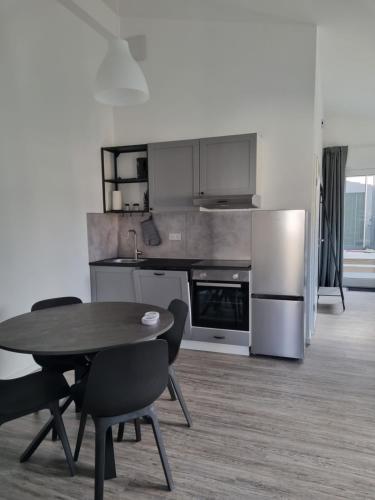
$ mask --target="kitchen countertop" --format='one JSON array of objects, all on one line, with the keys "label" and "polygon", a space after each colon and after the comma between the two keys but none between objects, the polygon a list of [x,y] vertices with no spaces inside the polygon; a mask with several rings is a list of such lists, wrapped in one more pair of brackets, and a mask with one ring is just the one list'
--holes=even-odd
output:
[{"label": "kitchen countertop", "polygon": [[103,266],[126,267],[134,267],[142,269],[151,269],[185,271],[189,271],[195,263],[199,262],[199,259],[178,259],[170,258],[172,259],[164,258],[145,258],[138,261],[140,262],[132,262],[124,263],[110,262],[110,259],[107,259],[90,263],[90,266]]},{"label": "kitchen countertop", "polygon": [[140,260],[137,262],[129,262],[125,263],[111,262],[111,258],[90,263],[90,266],[103,266],[126,267],[134,267],[142,269],[151,269],[184,271],[188,271],[192,269],[226,269],[230,270],[245,269],[251,270],[251,260],[213,260],[191,259],[159,258],[145,258]]},{"label": "kitchen countertop", "polygon": [[178,270],[190,270],[195,263],[200,261],[197,259],[177,259],[155,258],[150,259],[146,259],[141,265],[141,269],[157,269]]}]

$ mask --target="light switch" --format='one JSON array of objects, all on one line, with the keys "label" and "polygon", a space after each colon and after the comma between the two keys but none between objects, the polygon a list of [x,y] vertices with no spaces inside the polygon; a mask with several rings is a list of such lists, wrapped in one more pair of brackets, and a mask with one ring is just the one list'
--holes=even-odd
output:
[{"label": "light switch", "polygon": [[169,233],[169,240],[174,241],[181,241],[181,233]]}]

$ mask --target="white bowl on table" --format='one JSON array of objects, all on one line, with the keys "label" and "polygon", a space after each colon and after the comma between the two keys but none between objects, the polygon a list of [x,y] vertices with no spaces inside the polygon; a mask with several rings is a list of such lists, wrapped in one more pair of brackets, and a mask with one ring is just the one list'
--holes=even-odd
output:
[{"label": "white bowl on table", "polygon": [[160,316],[159,312],[155,311],[148,311],[150,312],[146,312],[141,319],[142,324],[149,326],[155,325],[159,322],[160,318]]}]

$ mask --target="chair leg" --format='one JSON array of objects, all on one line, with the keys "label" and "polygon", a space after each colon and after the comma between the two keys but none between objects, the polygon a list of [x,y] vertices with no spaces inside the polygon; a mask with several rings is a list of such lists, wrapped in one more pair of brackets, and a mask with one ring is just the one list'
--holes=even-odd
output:
[{"label": "chair leg", "polygon": [[169,464],[161,432],[158,419],[154,409],[152,407],[148,415],[151,420],[153,431],[155,439],[158,449],[164,472],[169,491],[173,491],[174,485],[172,475]]},{"label": "chair leg", "polygon": [[103,500],[104,490],[105,461],[106,435],[106,429],[101,420],[99,419],[94,419],[95,427],[95,497],[94,495],[95,500]]},{"label": "chair leg", "polygon": [[79,429],[76,444],[74,455],[74,461],[78,461],[78,459],[83,439],[86,424],[87,418],[87,414],[83,412],[81,414]]},{"label": "chair leg", "polygon": [[188,427],[192,427],[192,420],[185,401],[183,397],[181,389],[177,381],[177,380],[173,367],[169,367],[169,379],[171,380],[173,387],[178,399],[186,420],[187,422]]},{"label": "chair leg", "polygon": [[58,435],[61,441],[63,447],[70,471],[71,475],[74,476],[75,472],[75,466],[66,432],[62,417],[60,413],[60,408],[58,402],[50,407],[53,414],[54,420],[54,424]]},{"label": "chair leg", "polygon": [[[135,430],[136,442],[140,442],[141,440],[141,430],[140,419],[134,419],[134,426]],[[118,427],[117,442],[122,442],[124,434],[125,424],[124,422],[120,423]]]},{"label": "chair leg", "polygon": [[[28,460],[33,454],[51,430],[54,424],[54,419],[52,415],[48,421],[42,428],[37,435],[22,454],[20,458],[20,462],[22,463]],[[66,410],[69,406],[72,401],[72,397],[68,397],[62,405],[60,409],[61,416]]]},{"label": "chair leg", "polygon": [[[89,367],[83,366],[76,366],[74,370],[75,379],[75,383],[77,383],[81,381],[85,376],[88,372]],[[75,400],[75,409],[76,413],[80,413],[81,411],[82,405],[82,401],[78,400]]]},{"label": "chair leg", "polygon": [[108,426],[106,433],[105,452],[105,479],[111,479],[116,478],[116,469],[114,451],[113,443],[112,426]]},{"label": "chair leg", "polygon": [[170,394],[171,400],[174,401],[176,400],[176,395],[173,386],[173,384],[169,376],[168,383],[168,390]]},{"label": "chair leg", "polygon": [[122,421],[122,423],[120,423],[118,427],[117,442],[122,442],[124,434],[125,425]]},{"label": "chair leg", "polygon": [[135,432],[136,438],[136,442],[140,442],[141,440],[141,422],[139,418],[136,418],[134,421]]}]

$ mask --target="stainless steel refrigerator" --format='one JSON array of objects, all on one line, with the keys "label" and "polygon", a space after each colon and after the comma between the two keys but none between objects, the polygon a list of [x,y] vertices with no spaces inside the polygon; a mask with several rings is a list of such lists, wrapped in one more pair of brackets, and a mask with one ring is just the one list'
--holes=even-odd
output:
[{"label": "stainless steel refrigerator", "polygon": [[305,295],[306,285],[306,256],[307,212],[303,210],[280,210],[276,211],[259,210],[252,212],[251,260],[252,264],[251,327],[251,353],[257,355],[266,355],[291,358],[304,359],[306,319]]}]

